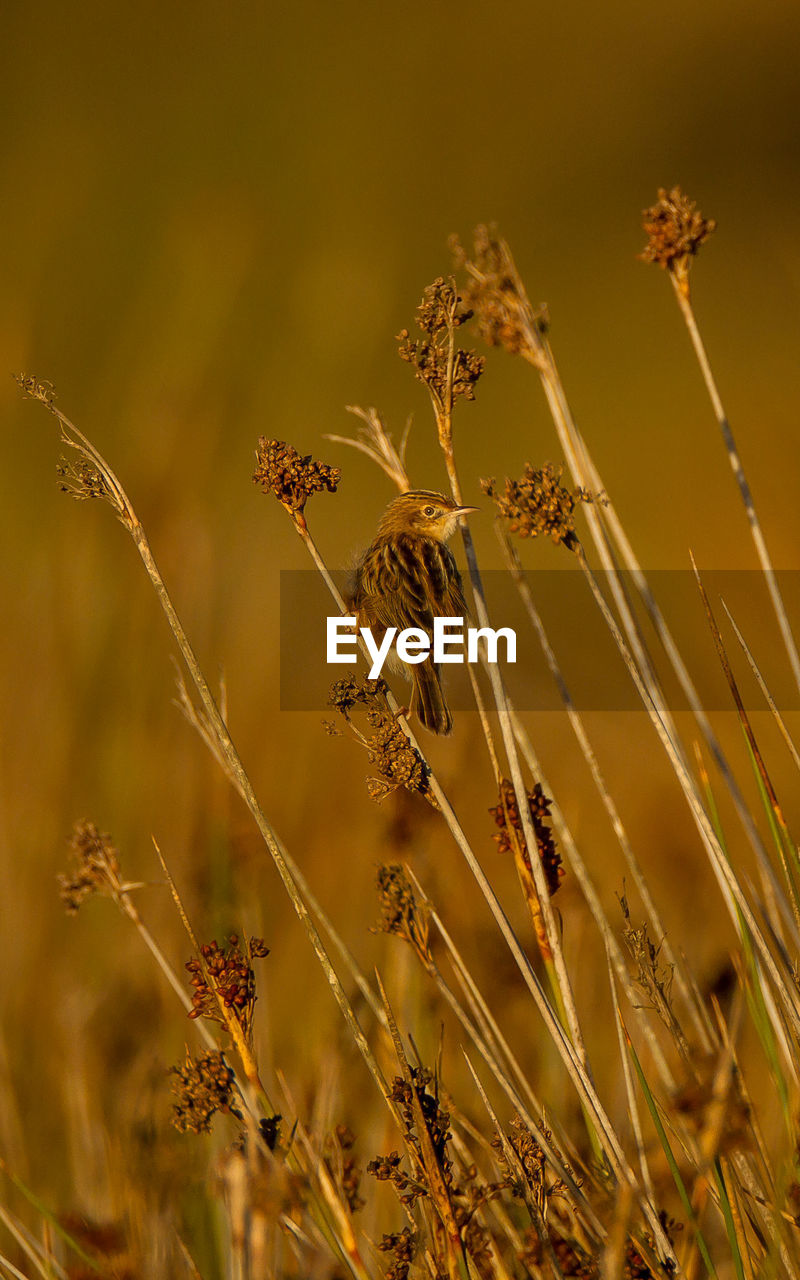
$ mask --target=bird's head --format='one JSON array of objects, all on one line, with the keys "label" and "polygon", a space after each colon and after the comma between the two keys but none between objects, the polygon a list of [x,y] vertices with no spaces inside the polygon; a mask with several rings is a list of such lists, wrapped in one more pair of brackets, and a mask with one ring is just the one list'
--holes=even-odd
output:
[{"label": "bird's head", "polygon": [[383,536],[402,533],[431,538],[445,542],[455,530],[459,517],[479,509],[471,506],[458,506],[453,499],[435,491],[413,490],[402,494],[391,502],[384,513],[379,528],[379,534]]}]

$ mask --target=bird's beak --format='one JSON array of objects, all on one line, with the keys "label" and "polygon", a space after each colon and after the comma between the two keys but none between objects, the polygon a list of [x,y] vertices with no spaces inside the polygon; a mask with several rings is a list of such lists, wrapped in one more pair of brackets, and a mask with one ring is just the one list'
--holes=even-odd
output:
[{"label": "bird's beak", "polygon": [[455,509],[454,514],[458,516],[465,515],[480,510],[480,508],[473,506],[462,506]]}]

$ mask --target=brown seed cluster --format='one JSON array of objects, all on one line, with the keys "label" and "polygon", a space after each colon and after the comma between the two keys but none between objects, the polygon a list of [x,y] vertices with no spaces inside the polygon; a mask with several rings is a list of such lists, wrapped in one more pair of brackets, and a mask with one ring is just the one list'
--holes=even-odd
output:
[{"label": "brown seed cluster", "polygon": [[383,679],[373,680],[360,680],[350,675],[336,681],[330,686],[328,704],[342,715],[345,719],[349,718],[349,713],[358,706],[367,708],[381,709],[381,699],[388,687]]},{"label": "brown seed cluster", "polygon": [[216,1112],[231,1113],[240,1118],[240,1113],[233,1104],[234,1088],[234,1072],[227,1064],[221,1052],[207,1052],[194,1059],[188,1052],[184,1064],[170,1069],[174,1078],[172,1088],[178,1100],[173,1106],[172,1122],[180,1132],[207,1133],[211,1132],[211,1119]]},{"label": "brown seed cluster", "polygon": [[[417,1121],[414,1103],[418,1103],[443,1181],[448,1187],[452,1181],[452,1163],[445,1148],[451,1140],[450,1115],[440,1107],[437,1088],[432,1093],[428,1087],[433,1081],[433,1075],[426,1067],[410,1067],[410,1082],[401,1076],[394,1077],[391,1096],[398,1108],[404,1128],[407,1144],[417,1153],[420,1168],[424,1166],[417,1129]],[[394,1185],[401,1203],[412,1208],[420,1197],[428,1197],[431,1193],[427,1185],[406,1175],[401,1168],[402,1157],[395,1150],[387,1156],[371,1161],[367,1167],[367,1172],[379,1181],[389,1181]]]},{"label": "brown seed cluster", "polygon": [[[378,803],[401,787],[424,796],[435,808],[436,802],[430,787],[430,770],[404,732],[396,718],[388,711],[385,700],[386,683],[381,680],[373,681],[346,677],[333,683],[329,692],[329,704],[340,713],[355,737],[368,752],[369,759],[379,776],[367,779],[368,794]],[[351,717],[351,712],[357,707],[365,709],[367,721],[373,732],[367,736],[358,730]],[[335,727],[328,722],[323,722],[327,732],[335,732]]]},{"label": "brown seed cluster", "polygon": [[[452,1137],[450,1115],[440,1104],[438,1084],[430,1071],[421,1066],[409,1069],[409,1077],[395,1077],[391,1095],[399,1110],[407,1149],[412,1157],[414,1177],[403,1173],[401,1155],[395,1151],[370,1163],[367,1171],[378,1180],[391,1182],[402,1205],[411,1210],[420,1199],[432,1201],[440,1214],[445,1207],[455,1225],[462,1243],[480,1280],[491,1280],[496,1275],[489,1235],[477,1216],[483,1205],[501,1193],[505,1183],[480,1183],[476,1166],[456,1167],[448,1154]],[[388,1236],[385,1251],[394,1254],[399,1267],[389,1273],[401,1278],[407,1276],[415,1242],[409,1237]],[[442,1275],[449,1273],[444,1250],[436,1260]],[[421,1140],[420,1129],[423,1125],[425,1140]],[[435,1176],[430,1160],[435,1160]]]},{"label": "brown seed cluster", "polygon": [[583,489],[569,490],[560,483],[564,468],[549,463],[538,469],[526,462],[525,470],[519,481],[506,478],[504,492],[499,491],[494,478],[480,480],[482,489],[494,502],[501,518],[508,522],[509,531],[523,538],[544,536],[574,551],[579,544],[575,523],[574,512],[577,504],[603,501],[602,496],[595,497]]},{"label": "brown seed cluster", "polygon": [[411,1265],[416,1255],[417,1247],[417,1235],[409,1227],[405,1227],[400,1233],[384,1234],[381,1242],[377,1247],[379,1251],[393,1255],[391,1264],[386,1273],[385,1280],[407,1280]]},{"label": "brown seed cluster", "polygon": [[457,269],[465,271],[467,280],[464,290],[464,300],[474,313],[480,335],[488,345],[503,347],[512,354],[520,354],[538,364],[542,347],[542,338],[547,328],[546,309],[533,310],[506,242],[499,239],[493,226],[480,225],[475,229],[472,256],[467,253],[457,236],[451,237],[450,244]]},{"label": "brown seed cluster", "polygon": [[378,931],[395,935],[412,945],[425,964],[432,963],[430,944],[429,909],[425,903],[418,904],[408,876],[402,866],[394,864],[381,866],[377,874],[377,884],[381,918]]},{"label": "brown seed cluster", "polygon": [[369,719],[376,732],[368,739],[369,760],[379,775],[370,788],[371,797],[379,802],[399,787],[425,795],[429,794],[429,769],[394,717],[383,712]]},{"label": "brown seed cluster", "polygon": [[69,914],[75,914],[86,898],[97,892],[119,901],[122,890],[121,872],[117,851],[107,833],[101,833],[94,823],[85,820],[74,823],[69,845],[73,869],[70,875],[61,874],[57,878],[61,898]]},{"label": "brown seed cluster", "polygon": [[[516,1115],[511,1121],[506,1136],[518,1159],[521,1172],[527,1186],[527,1190],[538,1206],[543,1216],[547,1216],[549,1198],[566,1197],[566,1186],[560,1178],[548,1178],[545,1152],[520,1116]],[[503,1185],[509,1187],[515,1196],[522,1197],[525,1189],[520,1185],[520,1171],[510,1166],[502,1139],[498,1133],[491,1143],[501,1164],[507,1168],[508,1172]],[[552,1132],[543,1124],[542,1131],[548,1143],[552,1144]],[[571,1166],[564,1160],[564,1167],[574,1176]],[[581,1177],[575,1177],[576,1185],[582,1185]]]},{"label": "brown seed cluster", "polygon": [[231,934],[226,947],[222,949],[215,940],[200,947],[200,958],[195,957],[187,962],[186,968],[191,975],[191,984],[194,989],[190,1018],[206,1017],[225,1026],[226,1019],[221,1006],[230,1012],[239,1023],[245,1036],[249,1037],[256,998],[256,984],[252,961],[256,958],[263,958],[270,952],[261,938],[251,938],[242,944],[236,934]]},{"label": "brown seed cluster", "polygon": [[256,454],[257,465],[252,479],[267,493],[273,493],[287,510],[294,513],[302,513],[308,498],[314,493],[326,490],[331,493],[335,493],[342,476],[339,469],[314,460],[311,455],[302,456],[287,442],[260,437]]},{"label": "brown seed cluster", "polygon": [[422,302],[417,311],[417,324],[426,336],[422,339],[412,339],[406,328],[398,336],[400,357],[414,367],[416,377],[426,385],[439,412],[448,412],[459,398],[474,400],[474,388],[483,372],[485,361],[473,351],[456,347],[454,339],[455,331],[472,317],[472,311],[464,305],[452,277],[447,280],[440,277],[425,289]]},{"label": "brown seed cluster", "polygon": [[663,961],[661,955],[663,940],[657,944],[651,939],[647,923],[634,926],[627,900],[624,895],[619,898],[624,919],[623,938],[630,954],[636,963],[637,971],[635,982],[667,1026],[671,1026],[671,998],[674,973],[674,966]]},{"label": "brown seed cluster", "polygon": [[47,405],[51,405],[56,395],[53,383],[46,379],[41,379],[34,375],[15,374],[15,380],[26,397],[38,400]]},{"label": "brown seed cluster", "polygon": [[693,202],[684,194],[679,186],[675,186],[668,192],[663,188],[659,189],[657,203],[643,211],[643,228],[648,236],[648,244],[639,256],[643,261],[656,263],[663,269],[672,271],[685,287],[691,259],[716,228],[716,221],[705,218]]},{"label": "brown seed cluster", "polygon": [[56,467],[56,473],[60,477],[58,486],[60,490],[77,500],[102,499],[113,503],[113,499],[105,478],[93,464],[84,459],[73,460],[62,457]]},{"label": "brown seed cluster", "polygon": [[[536,783],[532,791],[527,792],[529,810],[536,838],[538,854],[544,870],[550,896],[555,894],[565,873],[549,823],[552,801],[544,793],[540,784]],[[527,848],[513,784],[505,777],[500,783],[500,797],[498,805],[488,809],[500,830],[493,837],[502,853],[514,852],[516,840],[530,871],[530,858]]]}]

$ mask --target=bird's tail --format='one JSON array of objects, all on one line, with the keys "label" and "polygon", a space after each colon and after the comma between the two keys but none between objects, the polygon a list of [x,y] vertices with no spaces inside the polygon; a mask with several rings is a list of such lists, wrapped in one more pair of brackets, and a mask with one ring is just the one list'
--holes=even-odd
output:
[{"label": "bird's tail", "polygon": [[436,734],[446,735],[451,732],[453,725],[452,717],[445,699],[438,669],[430,660],[413,667],[413,687],[410,708],[410,713],[415,713],[424,727]]}]

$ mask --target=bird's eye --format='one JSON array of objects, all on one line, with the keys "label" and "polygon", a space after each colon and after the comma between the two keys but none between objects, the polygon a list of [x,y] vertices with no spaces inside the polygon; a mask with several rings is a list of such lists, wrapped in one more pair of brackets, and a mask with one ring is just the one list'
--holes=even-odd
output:
[{"label": "bird's eye", "polygon": [[433,517],[435,513],[435,508],[430,505],[424,508],[423,513],[427,518]]}]

